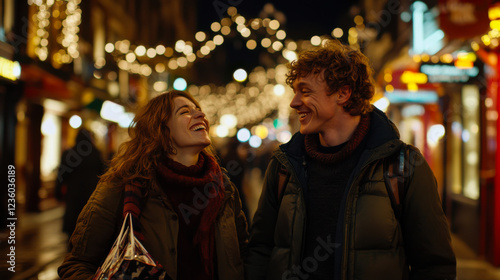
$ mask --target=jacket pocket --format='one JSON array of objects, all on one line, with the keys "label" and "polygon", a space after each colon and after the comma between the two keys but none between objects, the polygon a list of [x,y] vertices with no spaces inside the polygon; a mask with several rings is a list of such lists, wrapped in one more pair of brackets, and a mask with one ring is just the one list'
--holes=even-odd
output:
[{"label": "jacket pocket", "polygon": [[408,279],[408,267],[405,261],[404,249],[401,247],[385,250],[358,250],[354,251],[354,268],[349,274],[353,275],[348,279],[373,279],[396,280]]},{"label": "jacket pocket", "polygon": [[227,203],[224,207],[223,213],[220,215],[216,221],[216,235],[215,240],[216,246],[217,260],[219,271],[219,279],[243,279],[243,261],[241,258],[237,231],[234,216],[234,210],[231,206],[231,203]]},{"label": "jacket pocket", "polygon": [[75,230],[71,237],[71,242],[74,247],[74,255],[82,255],[86,252],[88,243],[88,234],[86,234],[93,215],[93,207],[88,206],[84,208],[84,209],[79,217]]}]

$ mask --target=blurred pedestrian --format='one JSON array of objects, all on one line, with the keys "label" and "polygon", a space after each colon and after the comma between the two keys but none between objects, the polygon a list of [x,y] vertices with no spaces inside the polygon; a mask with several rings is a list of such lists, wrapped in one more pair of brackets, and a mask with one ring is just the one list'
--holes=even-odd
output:
[{"label": "blurred pedestrian", "polygon": [[[367,58],[358,51],[333,40],[314,50],[303,52],[289,67],[287,81],[295,93],[290,105],[298,114],[301,129],[289,142],[277,148],[268,166],[258,209],[253,219],[249,245],[249,256],[246,261],[247,280],[266,279],[456,279],[456,260],[452,248],[449,228],[437,190],[436,178],[418,149],[405,145],[399,138],[398,130],[385,114],[369,103],[374,91],[372,72]],[[409,154],[404,188],[405,198],[398,204],[394,202],[400,193],[393,193],[384,180],[384,164],[402,151]]]},{"label": "blurred pedestrian", "polygon": [[133,217],[142,238],[142,243],[153,259],[163,266],[171,279],[243,279],[243,255],[246,251],[247,235],[247,223],[242,210],[238,192],[219,165],[212,151],[209,135],[209,124],[197,101],[188,92],[170,91],[154,98],[138,112],[129,131],[130,139],[122,145],[112,161],[109,170],[102,176],[98,186],[79,218],[76,230],[70,241],[71,250],[58,270],[61,279],[91,279],[110,249],[116,238],[123,221],[125,189],[129,190],[126,197],[132,196],[130,202],[140,214]]},{"label": "blurred pedestrian", "polygon": [[242,209],[245,214],[248,222],[249,216],[244,189],[244,183],[245,174],[247,170],[246,154],[242,154],[243,144],[235,137],[231,137],[228,142],[220,153],[221,157],[221,164],[227,171],[228,175],[238,190],[242,203]]},{"label": "blurred pedestrian", "polygon": [[58,171],[55,190],[56,198],[65,202],[65,211],[63,219],[63,232],[67,233],[69,238],[73,232],[75,228],[78,216],[96,187],[99,180],[98,176],[104,174],[105,166],[100,152],[94,144],[93,134],[88,130],[82,127],[77,133],[74,146],[63,152],[60,165]]}]

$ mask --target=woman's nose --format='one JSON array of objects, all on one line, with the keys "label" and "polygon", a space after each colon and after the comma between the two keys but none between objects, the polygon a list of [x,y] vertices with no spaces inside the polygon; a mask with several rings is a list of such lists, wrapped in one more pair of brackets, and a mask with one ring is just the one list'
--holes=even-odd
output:
[{"label": "woman's nose", "polygon": [[194,115],[195,118],[200,118],[205,117],[205,113],[204,112],[200,110],[196,110],[195,114]]}]

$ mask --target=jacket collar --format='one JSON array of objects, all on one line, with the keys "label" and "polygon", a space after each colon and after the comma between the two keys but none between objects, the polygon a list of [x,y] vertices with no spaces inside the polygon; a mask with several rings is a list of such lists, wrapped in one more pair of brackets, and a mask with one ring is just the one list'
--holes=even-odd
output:
[{"label": "jacket collar", "polygon": [[[382,145],[392,140],[396,140],[400,138],[400,135],[398,130],[394,123],[380,110],[372,105],[373,109],[371,113],[371,117],[370,128],[367,136],[367,149],[373,149]],[[296,132],[288,143],[280,145],[280,149],[289,156],[300,158],[305,154],[304,141],[304,135],[299,132]]]},{"label": "jacket collar", "polygon": [[[361,160],[371,158],[373,154],[379,151],[383,151],[384,156],[389,150],[385,148],[388,142],[395,143],[402,142],[399,140],[400,135],[398,130],[394,123],[380,110],[372,105],[374,109],[370,113],[371,120],[365,148],[369,153],[364,155]],[[306,152],[305,149],[304,140],[305,136],[299,132],[296,132],[293,136],[290,141],[279,146],[279,148],[275,150],[274,154],[279,161],[286,166],[287,164],[286,158],[295,171],[300,181],[304,182],[305,176],[303,173],[302,166],[304,166]]]},{"label": "jacket collar", "polygon": [[399,131],[393,122],[387,117],[385,113],[380,110],[372,105],[374,110],[370,113],[371,115],[371,119],[370,130],[367,136],[367,149],[373,149],[378,147],[392,140],[398,140],[400,137]]}]

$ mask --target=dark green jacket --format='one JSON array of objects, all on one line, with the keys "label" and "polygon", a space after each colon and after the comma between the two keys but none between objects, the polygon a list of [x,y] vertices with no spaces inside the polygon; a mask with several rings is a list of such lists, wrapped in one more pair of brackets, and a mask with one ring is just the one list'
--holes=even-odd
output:
[{"label": "dark green jacket", "polygon": [[[119,232],[122,224],[124,194],[123,189],[100,183],[79,217],[76,229],[70,240],[71,251],[66,257],[58,271],[61,279],[69,279],[80,280],[91,279],[101,263],[107,255]],[[243,257],[246,253],[248,238],[246,218],[241,210],[241,203],[238,192],[226,175],[224,178],[225,196],[216,221],[215,246],[217,258],[217,265],[218,279],[223,280],[243,279]],[[159,262],[166,270],[168,275],[173,279],[177,279],[177,240],[180,218],[172,208],[163,192],[153,183],[140,217],[141,231],[144,236],[144,246],[155,260]]]},{"label": "dark green jacket", "polygon": [[[319,243],[314,260],[303,263],[302,256],[306,224],[306,208],[304,196],[307,195],[307,161],[304,148],[304,136],[298,133],[288,143],[281,146],[276,150],[266,172],[263,190],[257,211],[253,219],[249,248],[249,255],[246,260],[245,271],[247,280],[264,279],[307,279],[307,269],[314,269],[314,261],[319,261],[327,254],[335,252],[336,267],[335,279],[382,279],[386,280],[405,279],[455,279],[456,269],[456,260],[452,249],[448,223],[442,209],[435,178],[430,168],[421,154],[415,149],[410,150],[410,173],[407,179],[408,189],[403,205],[400,224],[394,214],[383,177],[383,159],[399,151],[402,143],[399,139],[399,133],[393,123],[377,108],[371,114],[371,123],[365,148],[357,165],[351,175],[341,205],[335,240],[324,240]],[[292,174],[284,189],[281,204],[278,198],[278,173],[283,166]],[[295,276],[290,272],[300,268],[301,274]]]}]

